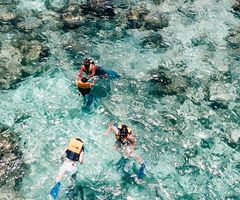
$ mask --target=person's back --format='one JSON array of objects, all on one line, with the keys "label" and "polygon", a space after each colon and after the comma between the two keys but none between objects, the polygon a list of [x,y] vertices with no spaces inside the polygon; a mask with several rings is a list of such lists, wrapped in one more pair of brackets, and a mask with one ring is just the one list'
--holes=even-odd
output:
[{"label": "person's back", "polygon": [[82,96],[84,96],[90,93],[91,92],[91,88],[94,84],[94,82],[90,83],[87,78],[84,77],[81,79],[76,80],[76,85],[78,89]]},{"label": "person's back", "polygon": [[58,174],[56,178],[56,183],[50,192],[50,198],[52,199],[56,199],[58,195],[58,193],[60,189],[61,184],[60,182],[67,172],[68,173],[71,175],[71,176],[76,178],[77,168],[77,163],[78,161],[81,165],[83,162],[84,148],[84,144],[82,140],[78,138],[72,138],[69,143],[67,148],[65,152],[65,156],[64,161],[59,170]]},{"label": "person's back", "polygon": [[88,75],[87,79],[89,79],[93,77],[93,75],[94,77],[97,70],[97,66],[94,63],[94,62],[89,59],[86,58],[83,63],[80,67],[79,76],[81,79],[83,76],[83,72],[87,75]]}]

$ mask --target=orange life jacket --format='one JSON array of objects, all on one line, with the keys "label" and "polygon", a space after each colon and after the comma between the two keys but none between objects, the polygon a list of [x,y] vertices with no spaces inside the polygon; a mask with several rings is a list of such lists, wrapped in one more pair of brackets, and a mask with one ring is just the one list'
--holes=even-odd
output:
[{"label": "orange life jacket", "polygon": [[78,80],[77,83],[77,87],[82,89],[86,89],[91,88],[91,84],[89,82],[85,82],[85,83],[80,80]]}]

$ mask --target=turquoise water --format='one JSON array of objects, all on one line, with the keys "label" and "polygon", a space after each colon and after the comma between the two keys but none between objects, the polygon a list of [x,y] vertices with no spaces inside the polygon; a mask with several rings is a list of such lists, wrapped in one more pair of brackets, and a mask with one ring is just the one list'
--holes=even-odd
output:
[{"label": "turquoise water", "polygon": [[[61,157],[71,137],[80,137],[86,143],[85,163],[78,167],[78,176],[75,185],[71,186],[71,180],[65,178],[59,199],[125,199],[129,200],[154,199],[239,199],[240,193],[239,175],[240,171],[239,133],[239,55],[227,41],[229,35],[239,28],[239,19],[231,11],[232,1],[225,0],[215,1],[200,0],[183,2],[166,0],[157,6],[151,1],[117,2],[126,6],[143,5],[152,12],[159,11],[167,16],[170,25],[158,31],[162,35],[165,48],[147,46],[143,47],[142,41],[154,31],[142,29],[127,29],[124,23],[119,20],[117,23],[107,19],[97,22],[93,20],[83,27],[66,31],[49,29],[46,25],[41,27],[41,37],[47,39],[51,54],[45,62],[40,64],[43,70],[20,81],[10,89],[1,91],[0,118],[2,123],[12,127],[15,133],[20,133],[23,159],[28,167],[19,189],[11,192],[18,197],[12,196],[3,190],[3,195],[7,199],[47,199],[50,188],[53,186],[55,177],[61,164]],[[107,137],[102,135],[110,121],[127,123],[132,127],[138,139],[137,152],[146,160],[147,170],[145,178],[140,183],[131,176],[137,166],[131,159],[125,166],[123,161],[119,162],[121,156],[112,148],[115,140],[113,135]],[[87,56],[94,58],[99,64],[123,74],[120,80],[99,80],[93,91],[97,99],[89,110],[83,107],[83,99],[79,97],[74,84],[81,60]],[[171,74],[177,85],[183,84],[184,91],[165,94],[161,89],[161,85],[150,81],[158,72],[158,66],[162,66],[166,72]],[[39,13],[48,11],[43,1],[29,1],[21,0],[17,6],[15,11],[29,10]],[[0,34],[5,43],[11,43],[16,35],[10,32]],[[215,98],[223,100],[223,104],[227,104],[227,109],[216,108]],[[214,89],[216,85],[220,88]]]}]

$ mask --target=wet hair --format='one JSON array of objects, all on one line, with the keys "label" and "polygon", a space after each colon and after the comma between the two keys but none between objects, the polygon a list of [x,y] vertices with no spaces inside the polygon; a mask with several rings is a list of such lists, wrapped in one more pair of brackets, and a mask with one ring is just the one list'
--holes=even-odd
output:
[{"label": "wet hair", "polygon": [[86,58],[85,57],[83,64],[85,67],[89,67],[91,63],[90,59]]},{"label": "wet hair", "polygon": [[89,80],[85,77],[84,77],[80,80],[84,83],[85,83]]},{"label": "wet hair", "polygon": [[126,125],[122,125],[121,130],[120,128],[120,132],[121,136],[124,136],[128,135],[128,129]]},{"label": "wet hair", "polygon": [[83,143],[83,142],[80,138],[76,138],[76,140],[77,140]]}]

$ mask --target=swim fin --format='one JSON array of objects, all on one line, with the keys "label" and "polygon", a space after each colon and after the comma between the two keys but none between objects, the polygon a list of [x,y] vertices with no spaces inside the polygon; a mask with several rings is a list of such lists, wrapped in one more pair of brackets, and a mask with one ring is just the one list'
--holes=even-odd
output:
[{"label": "swim fin", "polygon": [[51,195],[52,199],[56,199],[58,195],[60,189],[61,183],[59,182],[57,182],[53,188],[52,188],[50,192],[50,197]]},{"label": "swim fin", "polygon": [[144,175],[145,163],[142,163],[137,174],[139,179],[142,179]]},{"label": "swim fin", "polygon": [[108,69],[106,70],[105,70],[107,74],[110,79],[119,79],[121,76],[116,72],[112,70]]}]

